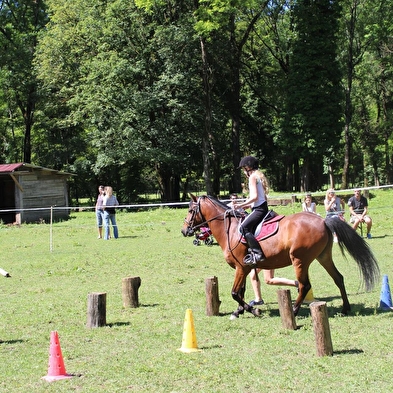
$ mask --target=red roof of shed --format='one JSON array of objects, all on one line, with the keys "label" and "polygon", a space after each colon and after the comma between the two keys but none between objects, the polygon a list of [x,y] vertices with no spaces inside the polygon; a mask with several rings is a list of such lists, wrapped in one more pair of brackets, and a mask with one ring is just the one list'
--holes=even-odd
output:
[{"label": "red roof of shed", "polygon": [[1,164],[0,167],[0,173],[8,172],[12,172],[19,168],[20,167],[24,165],[23,163],[16,163],[12,164]]},{"label": "red roof of shed", "polygon": [[12,173],[16,171],[20,168],[24,168],[28,171],[32,171],[33,169],[37,170],[41,170],[45,171],[54,172],[61,175],[75,176],[75,174],[70,173],[56,170],[42,167],[36,165],[25,163],[21,162],[23,163],[4,164],[0,164],[0,174],[3,174]]}]

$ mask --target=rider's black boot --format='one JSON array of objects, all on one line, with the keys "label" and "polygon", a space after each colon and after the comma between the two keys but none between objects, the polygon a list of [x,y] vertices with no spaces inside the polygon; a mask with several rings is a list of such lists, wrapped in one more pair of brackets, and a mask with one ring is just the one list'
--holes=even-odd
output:
[{"label": "rider's black boot", "polygon": [[250,252],[244,257],[243,262],[247,265],[254,265],[261,261],[263,261],[265,258],[259,243],[255,238],[255,236],[251,233],[246,233],[244,236],[248,244],[249,248],[248,251]]}]

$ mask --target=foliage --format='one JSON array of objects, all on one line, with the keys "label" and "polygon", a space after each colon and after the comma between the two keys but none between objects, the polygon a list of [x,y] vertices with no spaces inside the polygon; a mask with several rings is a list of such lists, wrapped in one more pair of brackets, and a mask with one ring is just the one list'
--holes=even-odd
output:
[{"label": "foliage", "polygon": [[[13,147],[19,147],[20,155],[13,153],[9,154],[11,159],[18,158],[30,163],[32,153],[31,144],[31,134],[34,121],[34,114],[39,97],[37,90],[36,74],[33,69],[32,64],[36,46],[38,33],[45,27],[48,19],[44,2],[40,0],[34,1],[24,0],[26,1],[0,1],[0,46],[2,55],[0,59],[0,80],[2,84],[1,105],[6,110],[2,113],[11,121],[4,122],[0,132],[4,140],[13,144]],[[17,140],[23,138],[23,146],[18,146]]]},{"label": "foliage", "polygon": [[66,0],[52,1],[9,0],[0,2],[0,45],[4,54],[0,60],[0,162],[31,160],[34,164],[75,172],[70,191],[73,198],[93,198],[98,183],[113,184],[121,200],[131,200],[139,193],[159,190],[162,200],[179,200],[189,184],[203,179],[206,188],[218,195],[223,188],[239,191],[242,179],[236,165],[242,155],[253,154],[259,157],[273,187],[277,190],[316,190],[331,182],[337,188],[341,185],[390,183],[393,178],[391,127],[392,96],[391,21],[391,1],[373,1],[277,0],[268,2],[259,0],[235,1],[119,1],[110,2],[75,0],[71,8]]}]

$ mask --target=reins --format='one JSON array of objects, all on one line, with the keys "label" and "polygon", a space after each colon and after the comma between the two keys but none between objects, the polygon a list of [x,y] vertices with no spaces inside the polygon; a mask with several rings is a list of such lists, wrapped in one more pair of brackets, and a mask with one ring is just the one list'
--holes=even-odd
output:
[{"label": "reins", "polygon": [[[223,212],[207,220],[202,213],[200,207],[200,201],[202,197],[198,197],[198,201],[193,204],[197,206],[196,210],[193,210],[193,215],[191,219],[187,224],[190,225],[190,229],[193,231],[223,216],[224,223],[224,227],[227,239],[227,248],[231,253],[241,242],[240,236],[235,246],[232,249],[230,243],[230,238],[229,233],[230,229],[231,219],[233,216],[238,224],[240,220],[233,211],[232,209],[227,209]],[[197,225],[193,225],[194,218],[199,213],[202,219],[202,223]],[[215,203],[208,197],[207,197],[210,202],[216,207],[217,207]],[[226,222],[225,218],[228,218]]]},{"label": "reins", "polygon": [[[206,219],[202,213],[200,207],[200,201],[201,197],[199,197],[197,203],[196,201],[197,209],[198,210],[193,210],[193,214],[194,213],[190,222],[187,222],[187,224],[192,225],[190,228],[193,232],[196,228],[197,229],[204,226],[210,222],[215,220],[221,216],[224,216],[226,212],[221,213],[207,220]],[[196,214],[200,214],[203,221],[199,224],[197,225],[193,225],[194,218]]]},{"label": "reins", "polygon": [[[229,237],[230,226],[225,223],[225,229],[227,237],[227,246],[228,250],[232,253],[238,246],[241,242],[241,237],[238,238],[237,242],[233,248],[231,248],[230,243],[230,235]],[[227,221],[230,225],[232,222],[233,221],[229,218],[233,217],[236,221],[238,226],[240,222],[240,217],[238,217],[233,209],[232,208],[229,212],[228,209],[225,213],[225,217],[229,217]]]}]

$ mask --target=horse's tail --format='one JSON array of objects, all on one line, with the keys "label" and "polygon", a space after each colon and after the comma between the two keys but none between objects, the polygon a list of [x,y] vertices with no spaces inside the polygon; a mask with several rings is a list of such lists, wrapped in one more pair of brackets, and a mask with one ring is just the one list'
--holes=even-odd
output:
[{"label": "horse's tail", "polygon": [[374,287],[380,277],[380,270],[377,261],[368,244],[354,229],[345,222],[337,218],[325,218],[325,223],[331,232],[337,234],[338,242],[342,254],[345,258],[344,247],[347,251],[357,263],[367,291],[371,291]]}]

